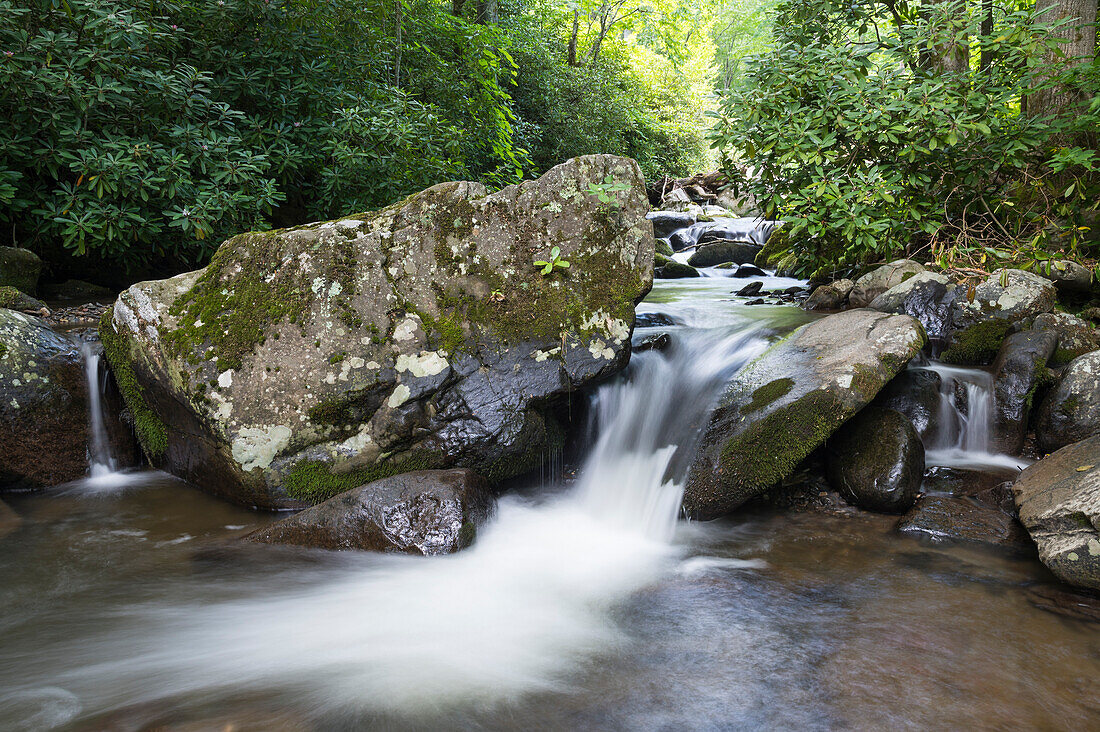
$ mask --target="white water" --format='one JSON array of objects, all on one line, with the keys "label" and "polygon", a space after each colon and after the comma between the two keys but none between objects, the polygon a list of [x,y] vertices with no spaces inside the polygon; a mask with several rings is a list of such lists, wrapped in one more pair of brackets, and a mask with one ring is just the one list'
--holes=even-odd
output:
[{"label": "white water", "polygon": [[[620,600],[677,569],[685,549],[674,542],[684,474],[692,445],[724,382],[767,345],[757,325],[737,331],[726,328],[678,332],[668,353],[638,353],[625,379],[606,384],[595,398],[599,436],[574,488],[541,504],[506,496],[472,548],[444,558],[348,555],[301,573],[283,571],[236,590],[234,599],[164,600],[119,609],[122,629],[106,631],[74,648],[56,649],[71,670],[60,678],[41,679],[79,698],[83,714],[176,697],[206,699],[256,690],[290,692],[318,709],[362,709],[411,715],[436,713],[451,706],[493,707],[532,692],[565,688],[585,664],[630,642],[630,635],[615,623],[612,612]],[[685,571],[700,572],[699,558]]]},{"label": "white water", "polygon": [[[1031,462],[1026,459],[993,452],[992,443],[994,396],[992,375],[980,369],[956,367],[938,363],[931,363],[920,367],[937,373],[940,377],[939,407],[935,420],[936,427],[926,448],[926,465],[970,469],[995,468],[1021,470]],[[960,409],[956,402],[956,391],[960,386],[965,392],[966,411]]]}]

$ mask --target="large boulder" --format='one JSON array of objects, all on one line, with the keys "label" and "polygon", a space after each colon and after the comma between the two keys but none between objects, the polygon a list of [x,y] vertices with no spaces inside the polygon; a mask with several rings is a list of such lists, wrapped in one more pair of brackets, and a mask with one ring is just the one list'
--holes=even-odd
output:
[{"label": "large boulder", "polygon": [[1043,450],[1049,452],[1100,433],[1100,351],[1082,355],[1069,363],[1056,387],[1049,392],[1040,407],[1036,425],[1036,435]]},{"label": "large boulder", "polygon": [[737,264],[743,264],[753,262],[761,247],[750,242],[720,239],[701,244],[689,258],[688,264],[694,267],[709,267],[730,262]]},{"label": "large boulder", "polygon": [[37,255],[26,249],[4,246],[0,246],[0,286],[10,286],[29,295],[34,295],[37,289],[37,285],[42,266],[42,262]]},{"label": "large boulder", "polygon": [[903,513],[912,506],[920,490],[925,466],[925,451],[919,435],[907,417],[896,410],[868,408],[846,423],[828,443],[827,475],[830,483],[849,503],[866,510],[887,513]]},{"label": "large boulder", "polygon": [[1020,520],[1038,546],[1040,559],[1058,577],[1071,584],[1100,590],[1100,435],[1067,446],[1025,469],[1014,484],[1013,491]]},{"label": "large boulder", "polygon": [[[101,336],[134,416],[139,438],[153,463],[205,489],[241,503],[269,508],[298,507],[389,475],[417,469],[461,466],[497,481],[538,466],[545,451],[562,441],[550,410],[566,394],[619,371],[628,360],[635,305],[651,288],[654,246],[644,183],[636,162],[614,156],[588,156],[564,163],[537,179],[491,193],[477,183],[442,183],[381,211],[280,231],[243,234],[223,243],[206,269],[161,281],[138,283],[120,295],[101,328]],[[627,184],[608,204],[589,192],[589,185],[609,178]],[[552,259],[552,247],[570,264],[545,274],[535,261]]]},{"label": "large boulder", "polygon": [[816,287],[803,305],[806,310],[817,311],[826,311],[839,310],[845,307],[849,295],[854,286],[854,281],[847,279],[841,279]]},{"label": "large boulder", "polygon": [[1067,294],[1086,294],[1091,290],[1093,277],[1091,269],[1071,260],[1056,260],[1049,263],[1049,267],[1041,273],[1053,282],[1059,292]]},{"label": "large boulder", "polygon": [[858,309],[832,315],[801,327],[739,373],[731,383],[707,425],[688,478],[684,500],[685,511],[698,518],[710,518],[726,514],[790,474],[803,459],[823,443],[843,423],[870,402],[925,344],[925,336],[918,322],[911,317]]},{"label": "large boulder", "polygon": [[1038,315],[1052,310],[1056,302],[1056,289],[1050,281],[1034,273],[1016,269],[1003,269],[995,271],[983,282],[955,298],[952,307],[952,322],[955,329],[962,331],[982,322],[997,319],[1012,323],[1028,322]]},{"label": "large boulder", "polygon": [[44,310],[48,313],[48,307],[44,302],[32,297],[13,287],[4,285],[6,286],[0,286],[0,308],[4,308],[37,314],[41,314]]},{"label": "large boulder", "polygon": [[876,297],[908,279],[926,270],[924,267],[915,261],[904,259],[900,259],[881,266],[857,279],[849,296],[849,305],[854,308],[868,307]]},{"label": "large boulder", "polygon": [[491,513],[493,502],[488,482],[469,469],[415,471],[385,478],[343,493],[249,534],[247,540],[262,543],[286,544],[333,550],[351,549],[425,555],[453,553],[469,545],[474,539],[477,529]]},{"label": "large boulder", "polygon": [[697,218],[695,213],[659,210],[650,212],[646,217],[652,222],[655,239],[666,239],[675,232],[690,227],[696,223]]},{"label": "large boulder", "polygon": [[701,277],[700,273],[693,267],[671,258],[663,255],[657,254],[655,260],[654,279],[677,279]]},{"label": "large boulder", "polygon": [[1057,337],[1057,346],[1052,362],[1056,364],[1064,364],[1079,356],[1100,349],[1100,335],[1089,323],[1068,313],[1052,312],[1042,314],[1036,317],[1032,326],[1034,330],[1054,332]]},{"label": "large boulder", "polygon": [[88,412],[83,360],[77,343],[49,328],[43,320],[6,309],[0,309],[0,490],[18,490],[37,489],[77,479],[87,472],[87,442]]},{"label": "large boulder", "polygon": [[954,285],[948,276],[923,270],[878,295],[869,305],[873,309],[885,312],[911,315],[921,322],[929,338],[942,339],[948,334],[951,324],[951,306],[955,293]]},{"label": "large boulder", "polygon": [[993,367],[994,403],[993,446],[999,453],[1018,454],[1023,446],[1028,426],[1028,415],[1031,409],[1033,396],[1046,371],[1046,364],[1055,351],[1057,337],[1053,332],[1030,330],[1010,335],[1003,343]]},{"label": "large boulder", "polygon": [[931,369],[915,368],[908,368],[903,370],[882,389],[875,399],[872,406],[884,409],[895,410],[906,416],[923,441],[928,442],[937,427],[937,417],[941,402],[940,392],[941,386],[941,376]]}]

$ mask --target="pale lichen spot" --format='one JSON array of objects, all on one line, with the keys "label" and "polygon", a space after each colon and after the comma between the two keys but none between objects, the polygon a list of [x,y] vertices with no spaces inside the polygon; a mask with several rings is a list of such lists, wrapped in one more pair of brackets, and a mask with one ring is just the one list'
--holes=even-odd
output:
[{"label": "pale lichen spot", "polygon": [[222,388],[228,388],[232,385],[233,379],[233,369],[229,369],[219,374],[218,379],[218,385]]},{"label": "pale lichen spot", "polygon": [[448,362],[441,352],[422,352],[418,355],[398,354],[394,368],[399,372],[409,372],[415,377],[433,376],[439,374],[449,366]]},{"label": "pale lichen spot", "polygon": [[242,429],[232,443],[232,456],[241,465],[242,469],[246,472],[258,467],[262,469],[269,467],[275,456],[289,444],[292,433],[291,429],[284,425],[277,425],[267,428],[248,428]]},{"label": "pale lichen spot", "polygon": [[406,402],[411,395],[411,391],[407,385],[399,384],[394,390],[388,399],[387,403],[390,408],[395,408]]},{"label": "pale lichen spot", "polygon": [[415,336],[415,332],[419,328],[420,322],[418,317],[410,316],[400,323],[395,329],[393,335],[393,339],[400,342],[412,340]]}]

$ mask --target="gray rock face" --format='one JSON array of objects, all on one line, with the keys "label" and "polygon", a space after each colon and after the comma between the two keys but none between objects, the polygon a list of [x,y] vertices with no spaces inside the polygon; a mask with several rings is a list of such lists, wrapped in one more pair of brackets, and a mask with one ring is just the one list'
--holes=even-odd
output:
[{"label": "gray rock face", "polygon": [[1092,437],[1063,448],[1025,469],[1012,487],[1021,521],[1038,547],[1041,561],[1064,582],[1100,590],[1100,437]]},{"label": "gray rock face", "polygon": [[922,440],[927,440],[937,427],[935,420],[939,408],[941,377],[932,370],[910,368],[903,370],[882,389],[872,404],[873,407],[898,411],[909,420]]},{"label": "gray rock face", "polygon": [[1058,339],[1055,362],[1063,363],[1090,352],[1100,349],[1100,334],[1088,323],[1080,318],[1066,313],[1054,312],[1042,314],[1036,317],[1033,324],[1033,330],[1054,332]]},{"label": "gray rock face", "polygon": [[0,246],[0,286],[8,286],[13,287],[29,295],[35,295],[37,288],[37,284],[42,267],[42,263],[38,256],[29,250],[14,247]]},{"label": "gray rock face", "polygon": [[50,329],[43,321],[11,310],[0,309],[0,490],[20,490],[41,488],[77,479],[87,472],[87,398],[82,359],[76,343]]},{"label": "gray rock face", "polygon": [[[644,183],[636,162],[612,156],[590,156],[563,163],[536,180],[490,193],[474,182],[438,185],[381,211],[282,231],[244,234],[224,242],[207,269],[133,287],[121,294],[100,331],[146,451],[156,465],[231,500],[263,508],[298,507],[384,476],[424,468],[469,467],[495,481],[530,470],[562,436],[549,408],[567,393],[618,372],[628,359],[635,304],[651,288],[654,246]],[[608,177],[628,185],[603,204],[587,187]],[[534,261],[550,259],[553,247],[569,265],[544,275]]]},{"label": "gray rock face", "polygon": [[730,262],[737,264],[752,263],[760,250],[760,246],[749,242],[728,240],[723,239],[701,244],[688,260],[688,264],[694,267],[709,267]]},{"label": "gray rock face", "polygon": [[827,470],[829,482],[848,502],[863,509],[886,513],[903,513],[912,506],[920,489],[925,465],[924,447],[916,430],[905,415],[895,410],[867,408],[847,423],[829,440]]},{"label": "gray rock face", "polygon": [[815,288],[805,303],[803,308],[813,311],[824,311],[839,310],[845,307],[848,297],[854,286],[854,281],[847,279],[841,279]]},{"label": "gray rock face", "polygon": [[844,422],[869,403],[924,345],[925,337],[920,325],[911,317],[860,309],[831,315],[800,328],[739,373],[731,383],[710,420],[690,472],[683,502],[688,514],[700,518],[712,518],[729,512],[790,474],[805,457],[822,444]]},{"label": "gray rock face", "polygon": [[247,540],[263,543],[287,544],[333,550],[351,549],[423,555],[452,554],[473,542],[477,529],[492,512],[492,499],[487,482],[472,471],[463,469],[417,471],[389,477],[343,493],[248,535]]},{"label": "gray rock face", "polygon": [[1054,283],[1059,292],[1070,294],[1088,293],[1091,288],[1093,276],[1090,269],[1076,262],[1069,260],[1058,260],[1051,262],[1050,270],[1041,273]]},{"label": "gray rock face", "polygon": [[920,321],[928,336],[935,339],[943,339],[951,328],[951,307],[955,294],[954,285],[946,275],[924,271],[916,274],[877,296],[870,304],[871,308],[884,312],[910,315]]},{"label": "gray rock face", "polygon": [[1023,446],[1026,435],[1028,415],[1034,390],[1042,377],[1048,360],[1053,355],[1057,341],[1056,335],[1050,332],[1030,330],[1013,334],[1004,340],[993,367],[995,408],[993,431],[993,444],[998,451],[1017,455]]},{"label": "gray rock face", "polygon": [[881,266],[857,279],[849,296],[849,305],[854,308],[868,307],[876,297],[917,274],[925,271],[924,267],[915,261],[904,259],[900,259]]},{"label": "gray rock face", "polygon": [[652,211],[646,216],[653,224],[654,237],[658,239],[666,239],[676,231],[687,228],[696,223],[697,217],[692,213],[672,211]]},{"label": "gray rock face", "polygon": [[1079,357],[1070,362],[1057,386],[1048,394],[1041,404],[1036,425],[1036,434],[1042,449],[1049,452],[1100,433],[1100,352],[1093,352]]},{"label": "gray rock face", "polygon": [[968,293],[955,298],[952,309],[952,321],[955,329],[962,330],[978,323],[996,318],[1012,322],[1027,321],[1052,310],[1056,301],[1056,292],[1052,282],[1040,276],[1026,271],[1012,269],[1006,270],[996,270],[986,281],[974,287],[972,300]]}]

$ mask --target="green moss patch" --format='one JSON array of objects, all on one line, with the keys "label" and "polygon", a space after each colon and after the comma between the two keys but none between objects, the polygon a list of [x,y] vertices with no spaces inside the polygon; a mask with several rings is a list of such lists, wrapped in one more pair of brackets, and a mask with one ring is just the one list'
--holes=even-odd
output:
[{"label": "green moss patch", "polygon": [[125,402],[133,415],[136,435],[147,456],[153,460],[163,455],[167,449],[167,428],[148,403],[143,389],[138,381],[131,362],[131,353],[129,337],[116,332],[113,321],[113,306],[103,314],[99,324],[99,336],[104,348],[104,352],[116,382]]},{"label": "green moss patch", "polygon": [[954,343],[941,354],[941,359],[948,363],[959,365],[987,365],[995,358],[1012,324],[1006,320],[996,318],[974,324],[955,336]]},{"label": "green moss patch", "polygon": [[22,298],[22,293],[14,287],[10,286],[0,286],[0,307],[5,308],[13,308]]},{"label": "green moss patch", "polygon": [[754,391],[750,402],[741,408],[742,414],[749,414],[760,410],[786,395],[794,387],[794,381],[789,378],[783,378],[771,382],[760,387]]},{"label": "green moss patch", "polygon": [[402,473],[439,467],[439,458],[427,452],[415,452],[365,468],[342,473],[333,472],[331,464],[315,460],[300,461],[283,479],[283,485],[288,495],[298,500],[318,503],[339,494],[377,480]]}]

